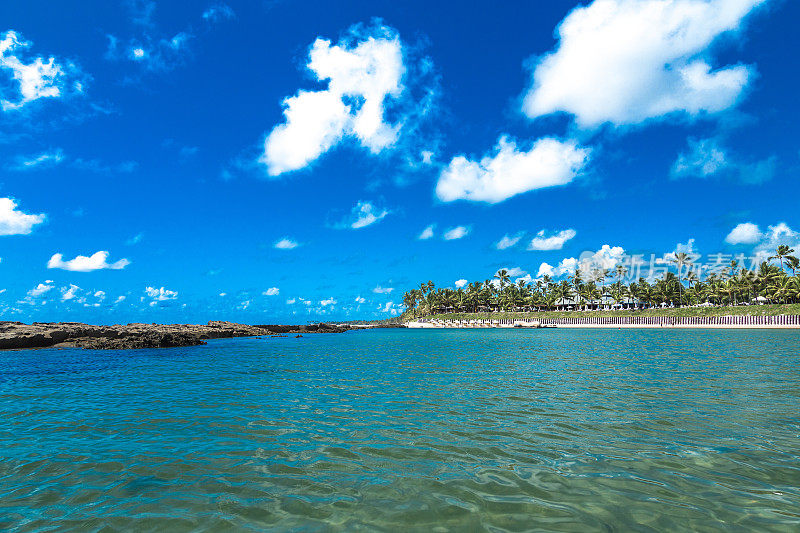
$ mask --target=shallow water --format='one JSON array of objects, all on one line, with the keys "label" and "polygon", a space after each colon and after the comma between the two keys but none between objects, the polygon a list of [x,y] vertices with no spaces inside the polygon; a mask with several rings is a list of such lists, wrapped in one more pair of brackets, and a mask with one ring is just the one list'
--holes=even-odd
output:
[{"label": "shallow water", "polygon": [[0,352],[0,530],[23,531],[49,530],[224,531],[232,530],[499,531],[678,531],[792,531],[800,528],[800,331],[555,330],[380,330],[288,338],[218,340],[201,347],[113,352],[74,349]]}]

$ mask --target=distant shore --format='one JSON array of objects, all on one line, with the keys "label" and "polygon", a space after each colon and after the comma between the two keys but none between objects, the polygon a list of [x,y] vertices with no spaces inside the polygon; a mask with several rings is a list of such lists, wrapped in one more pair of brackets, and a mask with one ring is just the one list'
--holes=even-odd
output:
[{"label": "distant shore", "polygon": [[212,321],[205,325],[185,324],[171,324],[167,325],[135,323],[124,325],[97,326],[80,323],[41,323],[25,324],[21,322],[0,322],[0,349],[25,349],[55,347],[77,347],[91,349],[127,349],[190,346],[206,344],[206,340],[220,338],[268,336],[286,334],[325,333],[339,333],[353,329],[347,325],[320,324],[304,325],[249,325],[218,321]]},{"label": "distant shore", "polygon": [[406,322],[405,326],[414,329],[471,329],[494,328],[546,328],[550,327],[565,328],[655,329],[800,329],[800,315],[732,315],[730,316],[707,316],[703,317],[687,316],[579,316],[550,318],[546,317],[499,319],[484,319],[480,318],[466,319],[423,318]]}]

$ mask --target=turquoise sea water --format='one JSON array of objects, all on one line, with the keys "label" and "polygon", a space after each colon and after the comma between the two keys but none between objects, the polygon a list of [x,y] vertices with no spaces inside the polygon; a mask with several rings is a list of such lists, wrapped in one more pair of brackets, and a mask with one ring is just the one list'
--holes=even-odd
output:
[{"label": "turquoise sea water", "polygon": [[800,529],[800,331],[552,330],[382,330],[287,338],[218,340],[201,347],[113,352],[76,349],[0,352],[0,531],[154,531],[302,530],[425,531],[795,531]]}]

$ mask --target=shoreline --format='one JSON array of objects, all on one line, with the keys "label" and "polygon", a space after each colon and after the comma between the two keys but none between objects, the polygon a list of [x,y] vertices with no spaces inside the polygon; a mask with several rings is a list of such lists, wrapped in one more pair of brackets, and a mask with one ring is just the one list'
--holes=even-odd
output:
[{"label": "shoreline", "polygon": [[665,324],[656,325],[650,324],[563,324],[535,326],[523,326],[517,327],[513,326],[447,325],[435,325],[417,326],[407,323],[406,327],[410,329],[459,329],[463,330],[478,329],[520,329],[524,330],[531,329],[701,329],[705,330],[712,329],[739,329],[762,330],[799,330],[800,326],[796,325],[707,325],[697,324],[693,325]]},{"label": "shoreline", "polygon": [[504,319],[420,319],[406,322],[405,326],[412,329],[523,329],[556,328],[585,329],[591,328],[612,329],[800,329],[800,315],[752,316],[727,316],[693,317],[594,317],[546,318]]},{"label": "shoreline", "polygon": [[71,348],[123,350],[128,349],[180,347],[206,344],[206,340],[222,338],[274,336],[286,334],[341,333],[354,328],[344,325],[322,324],[306,325],[250,325],[219,321],[211,321],[204,325],[194,324],[154,324],[134,323],[123,325],[98,326],[72,322],[39,323],[25,324],[21,322],[0,321],[0,350],[11,350],[49,348]]}]

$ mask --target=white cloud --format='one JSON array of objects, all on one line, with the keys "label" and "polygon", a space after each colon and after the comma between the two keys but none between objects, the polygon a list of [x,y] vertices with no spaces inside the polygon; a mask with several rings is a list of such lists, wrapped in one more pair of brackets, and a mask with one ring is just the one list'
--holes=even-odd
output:
[{"label": "white cloud", "polygon": [[5,235],[25,235],[30,234],[34,226],[45,221],[45,214],[40,214],[36,215],[26,214],[16,209],[17,204],[12,198],[0,198],[0,236]]},{"label": "white cloud", "polygon": [[146,295],[153,300],[152,304],[158,301],[162,301],[175,300],[178,296],[178,292],[166,289],[164,287],[156,288],[148,286],[145,290]]},{"label": "white cloud", "polygon": [[629,125],[673,114],[698,115],[723,111],[735,105],[753,75],[753,68],[741,64],[716,69],[710,65],[710,47],[721,34],[739,29],[743,19],[766,0],[596,0],[589,5],[575,8],[561,23],[557,31],[558,49],[537,59],[533,69],[532,84],[524,98],[523,111],[531,118],[558,112],[571,113],[581,127],[595,127],[607,122],[616,125]]},{"label": "white cloud", "polygon": [[299,246],[299,243],[287,237],[286,237],[279,240],[274,243],[273,247],[277,249],[288,250],[293,249]]},{"label": "white cloud", "polygon": [[614,268],[619,264],[622,264],[625,256],[625,250],[621,247],[617,246],[603,245],[600,250],[594,252],[585,252],[581,254],[579,260],[570,270],[575,271],[575,266],[579,266],[581,272],[584,276],[588,276],[598,269],[605,269],[610,270]]},{"label": "white cloud", "polygon": [[234,18],[235,14],[231,7],[223,3],[217,3],[207,8],[202,14],[202,18],[210,22],[217,22],[222,20],[226,20]]},{"label": "white cloud", "polygon": [[290,298],[292,299],[287,299],[286,302],[287,305],[292,305],[296,303],[297,302],[296,298]]},{"label": "white cloud", "polygon": [[28,156],[19,156],[15,158],[15,164],[7,166],[10,170],[19,171],[32,171],[50,168],[63,164],[82,171],[88,171],[107,174],[130,173],[134,171],[139,164],[134,161],[126,161],[116,164],[109,164],[99,160],[95,159],[88,160],[80,158],[73,158],[66,155],[61,148]]},{"label": "white cloud", "polygon": [[126,241],[126,245],[133,245],[138,244],[142,240],[144,236],[143,233],[138,233],[138,234],[132,237]]},{"label": "white cloud", "polygon": [[752,184],[759,184],[770,180],[774,175],[778,159],[774,156],[754,162],[743,161],[731,155],[723,146],[719,138],[699,139],[689,138],[688,143],[689,150],[679,154],[671,169],[671,178],[676,179],[692,177],[701,178],[709,178],[727,173],[736,175],[743,183]]},{"label": "white cloud", "polygon": [[279,294],[279,288],[275,287],[272,287],[261,293],[265,296],[275,296]]},{"label": "white cloud", "polygon": [[63,161],[64,157],[63,151],[61,149],[58,149],[47,152],[43,152],[32,156],[22,156],[17,158],[16,163],[12,168],[19,171],[40,169],[52,167]]},{"label": "white cloud", "polygon": [[360,296],[357,296],[355,299],[355,303],[359,304],[363,304],[366,303],[366,299]]},{"label": "white cloud", "polygon": [[524,276],[528,273],[524,270],[518,267],[507,267],[503,269],[499,269],[496,273],[502,270],[506,270],[509,277],[512,278],[516,278]]},{"label": "white cloud", "polygon": [[537,273],[537,278],[540,278],[544,276],[548,276],[553,277],[555,273],[554,271],[554,267],[547,263],[543,262],[540,266]]},{"label": "white cloud", "polygon": [[399,307],[393,302],[387,302],[382,308],[379,304],[378,308],[379,312],[392,314],[394,316],[398,315],[400,311]]},{"label": "white cloud", "polygon": [[553,138],[543,138],[536,141],[529,151],[519,151],[514,141],[502,135],[492,154],[484,156],[480,161],[469,160],[464,156],[456,156],[442,172],[437,183],[436,192],[439,199],[446,202],[454,201],[459,199],[492,203],[502,202],[515,195],[542,188],[568,184],[576,177],[589,160],[590,149],[580,148],[575,141],[563,141]]},{"label": "white cloud", "polygon": [[526,274],[526,275],[514,279],[514,282],[517,283],[520,281],[522,281],[527,284],[529,284],[535,281],[535,277],[534,279],[530,274]]},{"label": "white cloud", "polygon": [[724,240],[730,244],[755,244],[762,239],[762,234],[758,225],[751,223],[741,223],[734,227]]},{"label": "white cloud", "polygon": [[[0,102],[0,106],[5,111],[22,109],[28,103],[44,98],[58,98],[83,91],[80,68],[69,62],[58,61],[52,56],[45,60],[42,56],[38,56],[28,63],[15,54],[31,46],[31,43],[26,41],[14,31],[6,31],[0,38],[0,72],[7,74],[17,84],[16,100],[12,101],[4,98]],[[4,96],[9,94],[3,91]],[[3,83],[4,88],[8,85]]]},{"label": "white cloud", "polygon": [[605,269],[612,270],[616,265],[624,263],[625,251],[622,247],[606,245],[603,245],[600,250],[595,252],[587,251],[582,253],[579,258],[571,257],[562,259],[558,265],[554,267],[547,263],[542,263],[537,274],[538,279],[545,275],[553,277],[560,277],[574,274],[575,270],[580,270],[581,274],[586,278],[591,277],[598,269]]},{"label": "white cloud", "polygon": [[[157,26],[152,19],[156,6],[155,2],[145,1],[132,1],[127,3],[129,8],[132,12],[132,21],[136,26],[136,34],[132,37],[122,40],[114,35],[106,35],[109,43],[104,57],[109,60],[126,60],[139,64],[143,68],[150,71],[168,71],[183,63],[185,55],[189,48],[189,42],[194,36],[190,33],[191,28],[179,32],[170,37],[158,30]],[[215,14],[223,14],[218,9]]]},{"label": "white cloud", "polygon": [[119,270],[123,269],[130,264],[129,260],[124,258],[112,263],[108,263],[109,252],[105,251],[99,251],[88,257],[80,255],[71,260],[64,261],[61,253],[54,254],[47,263],[47,268],[52,269],[60,269],[79,272],[87,272],[105,269]]},{"label": "white cloud", "polygon": [[434,225],[431,225],[427,227],[417,236],[418,240],[426,240],[430,239],[434,237]]},{"label": "white cloud", "polygon": [[785,223],[781,222],[773,226],[768,226],[767,231],[763,233],[760,242],[754,247],[754,252],[759,261],[765,261],[770,256],[774,255],[776,248],[780,245],[786,245],[800,253],[800,232],[795,231]]},{"label": "white cloud", "polygon": [[667,263],[675,260],[678,254],[683,253],[687,254],[692,255],[696,254],[695,243],[695,238],[691,238],[685,243],[677,243],[674,251],[664,254],[662,258],[655,258],[656,263]]},{"label": "white cloud", "polygon": [[327,89],[316,91],[301,91],[283,101],[285,122],[275,127],[267,137],[261,161],[266,164],[269,175],[276,176],[286,172],[304,168],[346,137],[353,138],[375,155],[397,141],[401,124],[388,124],[385,119],[387,100],[397,100],[405,90],[402,81],[405,71],[402,43],[394,30],[381,26],[366,32],[358,27],[351,28],[351,36],[333,46],[329,40],[318,38],[311,47],[307,67],[319,82],[329,81]]},{"label": "white cloud", "polygon": [[455,282],[455,287],[458,288],[462,288],[466,286],[468,284],[468,280],[464,279],[460,279],[456,281]]},{"label": "white cloud", "polygon": [[76,297],[77,293],[80,289],[77,285],[71,284],[70,283],[69,287],[64,287],[60,289],[61,293],[61,300],[64,301],[72,300]]},{"label": "white cloud", "polygon": [[376,286],[376,287],[372,289],[372,292],[376,294],[389,294],[395,289],[392,287],[386,287]]},{"label": "white cloud", "polygon": [[333,297],[324,300],[322,300],[318,303],[323,307],[325,307],[332,306],[338,303]]},{"label": "white cloud", "polygon": [[54,288],[52,280],[48,280],[44,283],[39,283],[36,287],[32,289],[27,292],[27,296],[31,298],[35,298],[40,296],[48,292]]},{"label": "white cloud", "polygon": [[94,293],[94,297],[97,298],[102,301],[103,300],[106,298],[106,294],[104,291],[100,290]]},{"label": "white cloud", "polygon": [[553,271],[556,276],[562,276],[574,273],[578,268],[578,259],[571,257],[564,259],[555,267]]},{"label": "white cloud", "polygon": [[126,299],[126,296],[122,295],[116,298],[118,299],[115,300],[115,304],[118,304],[122,302]]},{"label": "white cloud", "polygon": [[570,240],[576,236],[576,231],[573,229],[567,229],[565,230],[559,231],[548,236],[544,230],[539,231],[529,244],[527,249],[530,251],[542,251],[561,250],[566,242]]},{"label": "white cloud", "polygon": [[465,226],[456,226],[446,231],[443,236],[444,240],[455,240],[463,238],[467,236],[470,232],[470,228]]},{"label": "white cloud", "polygon": [[689,139],[690,152],[686,153],[681,153],[673,165],[671,172],[672,177],[682,177],[686,176],[707,177],[716,174],[728,165],[725,152],[713,139],[703,139],[701,140]]},{"label": "white cloud", "polygon": [[495,248],[499,250],[503,250],[515,246],[519,242],[524,235],[524,232],[520,232],[512,236],[505,235],[495,244]]},{"label": "white cloud", "polygon": [[228,296],[226,292],[222,292],[217,296],[222,297]]},{"label": "white cloud", "polygon": [[391,213],[386,209],[377,207],[370,202],[364,201],[359,201],[356,206],[352,208],[350,216],[338,224],[334,227],[341,228],[359,229],[377,223]]}]

